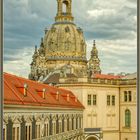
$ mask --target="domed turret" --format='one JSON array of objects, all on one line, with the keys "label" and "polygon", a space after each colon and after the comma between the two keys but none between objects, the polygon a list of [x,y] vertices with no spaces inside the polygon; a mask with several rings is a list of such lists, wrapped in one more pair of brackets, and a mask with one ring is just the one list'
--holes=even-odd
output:
[{"label": "domed turret", "polygon": [[63,60],[73,60],[86,61],[86,44],[84,39],[82,30],[81,29],[76,27],[75,25],[71,23],[72,24],[66,23],[65,24],[59,23],[54,23],[52,27],[47,33],[44,38],[44,44],[46,48],[46,56],[48,60],[56,59]]},{"label": "domed turret", "polygon": [[67,65],[67,64],[72,66],[73,68],[73,73],[80,77],[86,76],[87,74],[87,68],[86,49],[86,45],[82,29],[76,26],[73,22],[74,18],[73,18],[71,10],[72,0],[57,0],[58,7],[57,10],[57,14],[55,18],[55,22],[50,29],[45,28],[45,35],[41,42],[40,48],[38,50],[39,54],[39,58],[38,56],[36,62],[36,67],[38,68],[37,72],[39,76],[43,73],[43,76],[48,74],[51,72],[53,72],[58,69],[60,70],[63,66]]}]

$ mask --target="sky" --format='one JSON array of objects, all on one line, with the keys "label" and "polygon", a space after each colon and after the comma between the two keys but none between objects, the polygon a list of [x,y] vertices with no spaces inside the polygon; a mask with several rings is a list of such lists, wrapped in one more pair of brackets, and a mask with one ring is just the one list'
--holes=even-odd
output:
[{"label": "sky", "polygon": [[[72,13],[74,17],[74,22],[77,26],[82,28],[83,30],[87,46],[87,59],[89,59],[91,50],[93,45],[93,40],[96,40],[96,46],[98,50],[99,54],[101,68],[103,73],[116,73],[116,74],[121,72],[132,73],[136,72],[137,68],[137,0],[74,0],[72,2]],[[27,78],[30,71],[30,63],[31,63],[35,45],[39,46],[41,38],[44,36],[44,28],[50,28],[54,22],[54,18],[57,12],[57,4],[56,0],[4,0],[4,48],[3,71]]]}]

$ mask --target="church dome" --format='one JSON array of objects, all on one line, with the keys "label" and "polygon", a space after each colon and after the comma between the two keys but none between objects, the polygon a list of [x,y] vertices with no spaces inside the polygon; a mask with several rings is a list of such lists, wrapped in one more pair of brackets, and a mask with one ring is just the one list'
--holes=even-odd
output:
[{"label": "church dome", "polygon": [[71,22],[57,22],[52,25],[52,26],[49,30],[45,32],[44,43],[44,45],[46,49],[46,58],[49,60],[59,59],[60,60],[85,60],[86,62],[86,45],[85,40],[83,34],[83,32],[81,28],[77,28],[75,24]]}]

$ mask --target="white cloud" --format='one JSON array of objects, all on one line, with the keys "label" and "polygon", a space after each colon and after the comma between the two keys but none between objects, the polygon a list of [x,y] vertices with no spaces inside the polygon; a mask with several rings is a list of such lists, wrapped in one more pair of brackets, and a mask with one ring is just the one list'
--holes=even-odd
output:
[{"label": "white cloud", "polygon": [[93,17],[97,18],[100,18],[100,16],[111,16],[115,15],[116,11],[113,9],[97,9],[93,10],[88,10],[87,13],[89,14],[89,18],[95,18]]}]

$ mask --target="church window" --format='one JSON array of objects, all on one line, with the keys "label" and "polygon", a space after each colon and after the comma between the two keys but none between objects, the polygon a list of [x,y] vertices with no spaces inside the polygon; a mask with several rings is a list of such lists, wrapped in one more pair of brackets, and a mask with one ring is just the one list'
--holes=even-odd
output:
[{"label": "church window", "polygon": [[110,95],[107,95],[107,105],[110,106]]},{"label": "church window", "polygon": [[96,95],[93,95],[93,105],[96,105]]},{"label": "church window", "polygon": [[114,107],[115,103],[115,96],[113,94],[112,99],[112,104]]},{"label": "church window", "polygon": [[87,101],[88,105],[91,105],[91,95],[92,94],[88,95],[88,100]]},{"label": "church window", "polygon": [[128,110],[125,110],[125,127],[130,127],[131,123],[131,114],[130,110],[126,109]]}]

